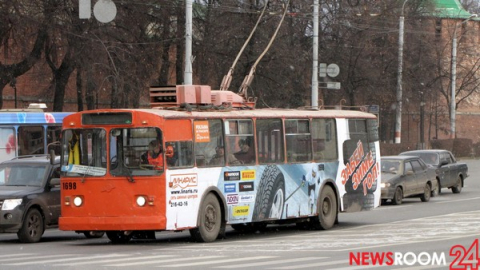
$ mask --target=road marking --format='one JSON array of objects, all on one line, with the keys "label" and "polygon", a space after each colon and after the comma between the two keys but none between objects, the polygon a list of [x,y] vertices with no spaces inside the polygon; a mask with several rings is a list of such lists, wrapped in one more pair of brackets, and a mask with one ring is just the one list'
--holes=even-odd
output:
[{"label": "road marking", "polygon": [[[74,263],[62,264],[54,264],[57,266],[77,266],[81,265],[94,264],[120,262],[141,260],[152,259],[156,259],[172,257],[175,255],[155,255],[153,256],[139,256],[124,258],[106,259],[104,260],[86,261]],[[124,253],[123,257],[128,256],[131,254],[125,255]]]},{"label": "road marking", "polygon": [[[38,256],[29,256],[22,258],[14,258],[2,259],[1,258],[0,263],[11,261],[15,261],[20,259],[24,261],[27,260],[44,259],[45,257],[45,255],[40,255]],[[54,255],[57,257],[62,257],[71,256],[75,256],[72,254],[64,254],[62,255]],[[31,262],[25,262],[28,264],[37,264],[38,262],[39,261],[35,261]]]},{"label": "road marking", "polygon": [[239,264],[235,265],[223,266],[213,267],[216,268],[238,268],[240,269],[248,267],[253,267],[271,265],[295,262],[313,260],[324,259],[324,257],[306,257],[302,258],[288,259],[282,260],[278,260],[261,262],[255,263]]},{"label": "road marking", "polygon": [[[129,266],[135,266],[152,264],[159,263],[172,263],[179,262],[180,259],[178,257],[174,257],[170,259],[160,260],[155,260],[138,262],[132,263],[115,264],[105,265],[108,266],[118,267]],[[201,256],[201,257],[181,258],[182,263],[183,262],[187,261],[202,260],[220,258],[223,256]]]},{"label": "road marking", "polygon": [[475,198],[459,199],[453,200],[437,201],[433,203],[449,203],[463,201],[476,200],[480,199],[480,197],[473,197]]},{"label": "road marking", "polygon": [[[303,264],[292,266],[277,267],[273,268],[268,268],[271,269],[300,269],[310,267],[317,267],[333,265],[340,264],[344,264],[348,262],[345,260],[337,260],[339,261],[334,261],[322,262],[307,264]],[[324,268],[319,268],[322,269]]]},{"label": "road marking", "polygon": [[32,253],[20,253],[16,254],[12,254],[0,255],[0,261],[1,259],[2,258],[6,257],[8,258],[15,257],[26,256],[35,255]]},{"label": "road marking", "polygon": [[[232,262],[243,261],[243,262],[247,259],[243,257],[244,258],[230,259],[218,260],[210,261],[196,262],[192,263],[178,264],[169,265],[161,266],[159,267],[187,267],[191,266],[210,265],[224,263],[228,263]],[[248,257],[248,260],[254,260],[267,259],[276,258],[276,256],[258,256],[256,257]]]},{"label": "road marking", "polygon": [[[85,260],[85,257],[74,257],[72,258],[66,258],[68,259],[62,258],[55,259],[39,260],[26,262],[16,263],[9,263],[8,265],[16,266],[27,265],[37,264],[48,263],[63,262],[61,263],[68,261]],[[88,257],[88,259],[93,260],[97,258],[112,257],[118,257],[123,256],[125,255],[117,254],[112,254],[110,255],[101,255]],[[55,255],[55,257],[62,256],[78,256],[78,254],[72,255],[67,255]],[[45,259],[45,256],[40,257]],[[31,258],[30,256],[29,259]]]}]

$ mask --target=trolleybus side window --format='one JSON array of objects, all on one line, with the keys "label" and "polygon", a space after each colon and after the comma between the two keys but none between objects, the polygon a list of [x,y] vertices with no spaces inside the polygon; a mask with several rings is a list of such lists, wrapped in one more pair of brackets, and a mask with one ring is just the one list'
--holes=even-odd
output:
[{"label": "trolleybus side window", "polygon": [[14,128],[10,127],[6,128],[0,128],[0,149],[2,154],[2,158],[4,158],[4,160],[10,159],[16,156],[15,152],[17,143],[15,137],[15,133]]},{"label": "trolleybus side window", "polygon": [[311,150],[311,137],[308,119],[286,119],[285,122],[285,126],[287,154],[287,162],[301,162],[308,161],[312,159]]},{"label": "trolleybus side window", "polygon": [[193,151],[193,141],[166,141],[166,161],[169,168],[179,168],[192,167],[194,166]]},{"label": "trolleybus side window", "polygon": [[110,170],[112,175],[124,176],[137,175],[155,175],[163,172],[164,166],[163,155],[164,155],[161,131],[157,128],[150,127],[148,128],[119,128],[110,130]]},{"label": "trolleybus side window", "polygon": [[60,137],[61,131],[61,126],[47,126],[47,152],[48,154],[50,150],[54,150],[56,156],[61,154],[60,140],[61,136]]},{"label": "trolleybus side window", "polygon": [[359,154],[361,155],[354,155],[362,159],[370,150],[370,147],[368,138],[369,138],[367,131],[367,123],[366,119],[348,119],[348,126],[350,139],[345,141],[343,146],[344,156],[344,163],[346,164],[352,156],[353,153],[358,149],[364,151]]},{"label": "trolleybus side window", "polygon": [[197,167],[214,166],[225,166],[225,146],[223,136],[223,132],[222,121],[219,119],[214,119],[212,120],[197,120],[194,122],[195,136],[195,156]]},{"label": "trolleybus side window", "polygon": [[44,128],[41,126],[22,126],[18,128],[18,138],[19,142],[18,144],[19,148],[18,151],[18,155],[22,155],[43,154],[44,152]]},{"label": "trolleybus side window", "polygon": [[107,151],[106,146],[106,133],[104,129],[70,129],[63,132],[63,155],[62,172],[68,176],[104,176],[106,173],[106,167],[107,163],[106,156]]},{"label": "trolleybus side window", "polygon": [[257,144],[258,158],[260,164],[279,163],[284,163],[284,149],[283,132],[282,123],[281,119],[257,119],[256,122]]},{"label": "trolleybus side window", "polygon": [[229,165],[255,164],[256,160],[254,140],[253,131],[253,121],[249,119],[245,120],[243,119],[241,120],[231,120],[225,121],[225,129],[227,145],[226,151],[227,161]]},{"label": "trolleybus side window", "polygon": [[337,143],[337,139],[335,123],[335,119],[312,119],[312,124],[313,154],[314,160],[320,162],[338,160]]}]

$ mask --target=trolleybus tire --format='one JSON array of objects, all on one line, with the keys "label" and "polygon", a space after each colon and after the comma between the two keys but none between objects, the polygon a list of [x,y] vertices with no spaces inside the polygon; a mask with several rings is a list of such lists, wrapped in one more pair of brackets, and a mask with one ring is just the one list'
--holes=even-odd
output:
[{"label": "trolleybus tire", "polygon": [[333,227],[335,223],[337,217],[338,211],[337,200],[336,195],[332,188],[328,185],[325,185],[322,189],[319,197],[317,211],[318,209],[318,216],[313,218],[312,223],[313,221],[314,228],[323,230],[327,230]]},{"label": "trolleybus tire", "polygon": [[275,165],[268,165],[262,174],[256,197],[254,209],[252,217],[252,222],[262,221],[266,219],[280,219],[282,218],[285,200],[285,181],[282,173]]},{"label": "trolleybus tire", "polygon": [[213,193],[208,193],[203,201],[199,211],[199,219],[198,228],[190,229],[190,233],[194,240],[198,242],[211,242],[215,241],[220,234],[225,229],[221,227],[226,225],[222,220],[222,211],[219,202],[217,198]]},{"label": "trolleybus tire", "polygon": [[26,243],[34,243],[40,241],[45,229],[44,220],[42,214],[37,209],[33,208],[27,211],[27,213],[25,217],[21,229],[16,233],[20,241]]},{"label": "trolleybus tire", "polygon": [[132,233],[127,234],[123,231],[107,231],[106,234],[109,239],[113,243],[117,244],[126,243],[130,241],[132,237]]},{"label": "trolleybus tire", "polygon": [[103,231],[83,231],[85,232],[81,232],[85,235],[85,237],[90,239],[91,238],[100,238],[104,236],[105,232]]}]

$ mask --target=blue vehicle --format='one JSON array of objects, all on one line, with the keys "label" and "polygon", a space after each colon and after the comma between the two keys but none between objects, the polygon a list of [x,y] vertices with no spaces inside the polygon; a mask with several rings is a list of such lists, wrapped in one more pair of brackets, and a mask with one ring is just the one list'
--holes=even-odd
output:
[{"label": "blue vehicle", "polygon": [[41,109],[7,109],[5,110],[0,110],[0,162],[11,159],[18,156],[30,155],[47,154],[50,149],[55,150],[56,154],[60,155],[60,150],[58,146],[54,147],[55,142],[59,141],[61,130],[61,126],[64,118],[72,112],[45,112]]}]

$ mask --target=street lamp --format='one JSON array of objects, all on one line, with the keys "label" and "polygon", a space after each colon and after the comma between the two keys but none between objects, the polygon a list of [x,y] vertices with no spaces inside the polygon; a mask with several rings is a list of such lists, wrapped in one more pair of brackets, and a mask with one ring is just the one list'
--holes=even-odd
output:
[{"label": "street lamp", "polygon": [[[450,103],[451,132],[450,136],[453,140],[455,138],[456,128],[456,68],[457,62],[456,58],[457,54],[457,39],[456,35],[457,29],[457,22],[455,22],[454,33],[453,32],[452,45],[451,68],[451,105]],[[472,14],[469,18],[465,19],[460,25],[462,25],[472,18],[477,17],[477,14]]]},{"label": "street lamp", "polygon": [[398,48],[399,46],[398,53],[398,62],[397,85],[397,91],[396,95],[397,101],[396,110],[395,133],[395,143],[401,143],[401,138],[402,104],[402,83],[403,61],[403,55],[404,33],[404,9],[405,5],[408,0],[405,0],[402,6],[401,15],[399,19],[399,33]]}]

